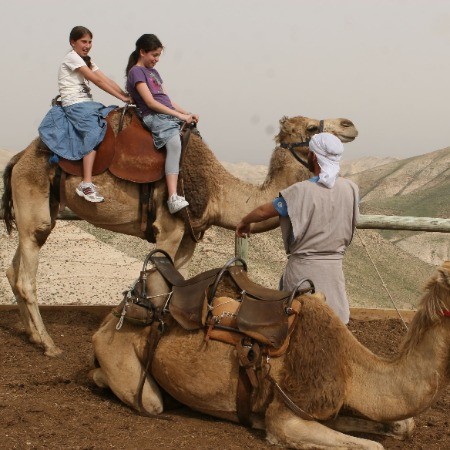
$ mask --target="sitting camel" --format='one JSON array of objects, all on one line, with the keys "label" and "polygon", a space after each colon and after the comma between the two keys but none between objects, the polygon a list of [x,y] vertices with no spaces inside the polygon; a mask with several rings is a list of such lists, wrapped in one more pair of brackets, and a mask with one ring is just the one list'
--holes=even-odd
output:
[{"label": "sitting camel", "polygon": [[[294,404],[310,417],[302,418],[287,407],[280,394],[267,377],[263,377],[251,400],[251,427],[266,429],[268,441],[287,447],[315,449],[344,448],[378,449],[383,447],[375,442],[342,434],[351,431],[385,434],[404,440],[410,434],[414,426],[413,417],[428,408],[448,383],[450,375],[450,261],[447,261],[429,281],[417,311],[397,357],[390,360],[378,357],[361,344],[326,304],[320,294],[302,295],[296,298],[300,305],[297,325],[292,332],[289,345],[284,355],[270,359],[270,374]],[[93,337],[93,342],[98,366],[89,373],[96,384],[104,388],[109,387],[119,399],[135,409],[143,408],[149,415],[159,414],[164,410],[159,386],[180,402],[195,410],[220,418],[238,422],[237,393],[239,365],[234,346],[213,339],[205,343],[205,330],[186,331],[175,322],[169,325],[169,332],[163,335],[154,353],[152,364],[146,363],[146,342],[151,327],[138,326],[125,322],[120,330],[116,330],[118,319],[110,313]],[[144,382],[142,377],[145,366],[150,366]],[[352,417],[344,416],[345,411],[352,411]]]},{"label": "sitting camel", "polygon": [[[307,145],[311,137],[321,129],[336,135],[345,143],[354,140],[358,133],[352,122],[346,119],[329,119],[322,121],[299,116],[291,118],[283,118],[280,122],[280,131],[276,139],[278,145],[273,153],[267,177],[262,186],[255,186],[239,180],[226,171],[200,136],[192,135],[185,153],[182,174],[184,182],[185,195],[190,204],[189,209],[193,231],[197,234],[203,232],[213,225],[234,230],[241,217],[261,203],[271,200],[286,186],[310,177],[308,170],[298,163],[289,150],[282,147],[300,142]],[[52,188],[57,167],[49,163],[49,151],[38,138],[23,151],[12,158],[4,171],[4,193],[2,199],[3,216],[9,233],[16,224],[19,238],[19,244],[11,265],[7,271],[7,276],[18,304],[23,324],[31,342],[43,346],[47,356],[55,356],[61,353],[46,330],[39,312],[36,281],[40,249],[44,244],[55,224],[59,203]],[[108,170],[95,177],[94,182],[106,198],[104,203],[88,204],[74,192],[81,179],[74,176],[68,176],[66,182],[66,204],[78,216],[98,227],[146,239],[141,227],[139,201],[139,185],[113,176]],[[192,257],[196,244],[187,230],[184,220],[178,215],[170,215],[166,204],[167,192],[164,179],[155,183],[153,202],[155,217],[153,228],[157,247],[167,251],[175,262],[176,267],[181,268],[187,264]],[[161,277],[156,276],[152,286],[156,292],[164,292],[167,288]],[[260,225],[256,231],[265,231],[277,227],[277,222],[272,220]],[[119,115],[115,117],[113,127],[115,134],[119,126]],[[307,147],[300,147],[299,154],[306,155]]]}]

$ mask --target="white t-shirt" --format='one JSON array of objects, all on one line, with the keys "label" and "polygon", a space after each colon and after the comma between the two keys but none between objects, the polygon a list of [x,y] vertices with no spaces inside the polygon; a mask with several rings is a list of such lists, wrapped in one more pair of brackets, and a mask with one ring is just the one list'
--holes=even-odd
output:
[{"label": "white t-shirt", "polygon": [[[93,101],[91,91],[88,80],[78,71],[76,69],[86,65],[85,61],[73,49],[64,58],[59,69],[58,78],[58,85],[63,107],[69,106],[76,103],[89,101]],[[91,60],[91,70],[95,72],[98,68]]]}]

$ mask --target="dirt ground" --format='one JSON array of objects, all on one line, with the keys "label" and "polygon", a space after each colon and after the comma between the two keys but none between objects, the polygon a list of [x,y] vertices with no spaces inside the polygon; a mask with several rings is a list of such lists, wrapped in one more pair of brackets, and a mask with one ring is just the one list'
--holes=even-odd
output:
[{"label": "dirt ground", "polygon": [[[222,421],[197,413],[185,407],[171,408],[167,414],[169,420],[154,419],[140,416],[116,399],[110,391],[103,391],[92,384],[86,376],[92,360],[91,337],[102,319],[92,311],[50,309],[43,310],[44,322],[57,343],[64,351],[64,355],[57,359],[44,357],[41,350],[29,344],[17,320],[17,310],[0,311],[0,338],[2,343],[0,385],[0,421],[1,435],[0,448],[11,449],[104,449],[108,448],[125,449],[139,448],[144,449],[263,449],[274,448],[264,440],[264,432],[251,430],[235,424]],[[404,443],[390,438],[363,436],[376,440],[389,449],[450,449],[449,413],[450,387],[432,408],[420,415],[416,421],[416,429],[412,438]],[[376,353],[385,356],[393,356],[404,334],[404,330],[399,320],[392,319],[372,321],[351,321],[350,328],[357,338]]]}]

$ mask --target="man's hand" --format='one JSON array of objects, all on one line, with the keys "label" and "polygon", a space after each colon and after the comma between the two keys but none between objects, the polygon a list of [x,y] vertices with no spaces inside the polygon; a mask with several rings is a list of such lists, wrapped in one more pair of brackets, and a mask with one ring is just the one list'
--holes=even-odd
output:
[{"label": "man's hand", "polygon": [[238,237],[245,238],[249,236],[250,234],[251,228],[251,224],[247,224],[242,221],[237,225],[236,230],[236,234]]},{"label": "man's hand", "polygon": [[239,237],[249,237],[251,230],[251,225],[254,223],[258,223],[268,219],[279,215],[272,203],[271,201],[267,203],[259,206],[245,216],[238,224],[236,230],[236,235]]}]

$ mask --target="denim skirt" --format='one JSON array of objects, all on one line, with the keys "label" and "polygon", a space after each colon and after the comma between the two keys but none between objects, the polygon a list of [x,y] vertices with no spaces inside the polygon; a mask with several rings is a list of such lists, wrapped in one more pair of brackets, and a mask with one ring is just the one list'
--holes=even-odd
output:
[{"label": "denim skirt", "polygon": [[66,107],[58,106],[53,106],[43,120],[39,127],[39,134],[41,139],[51,151],[60,157],[70,160],[79,160],[88,154],[98,146],[104,138],[106,131],[106,119],[107,114],[118,106],[112,106],[105,107],[102,103],[88,101],[74,104]]},{"label": "denim skirt", "polygon": [[166,145],[169,140],[175,136],[179,136],[181,127],[184,122],[173,116],[165,114],[150,114],[143,117],[143,121],[147,128],[151,131],[156,149],[159,149]]}]

